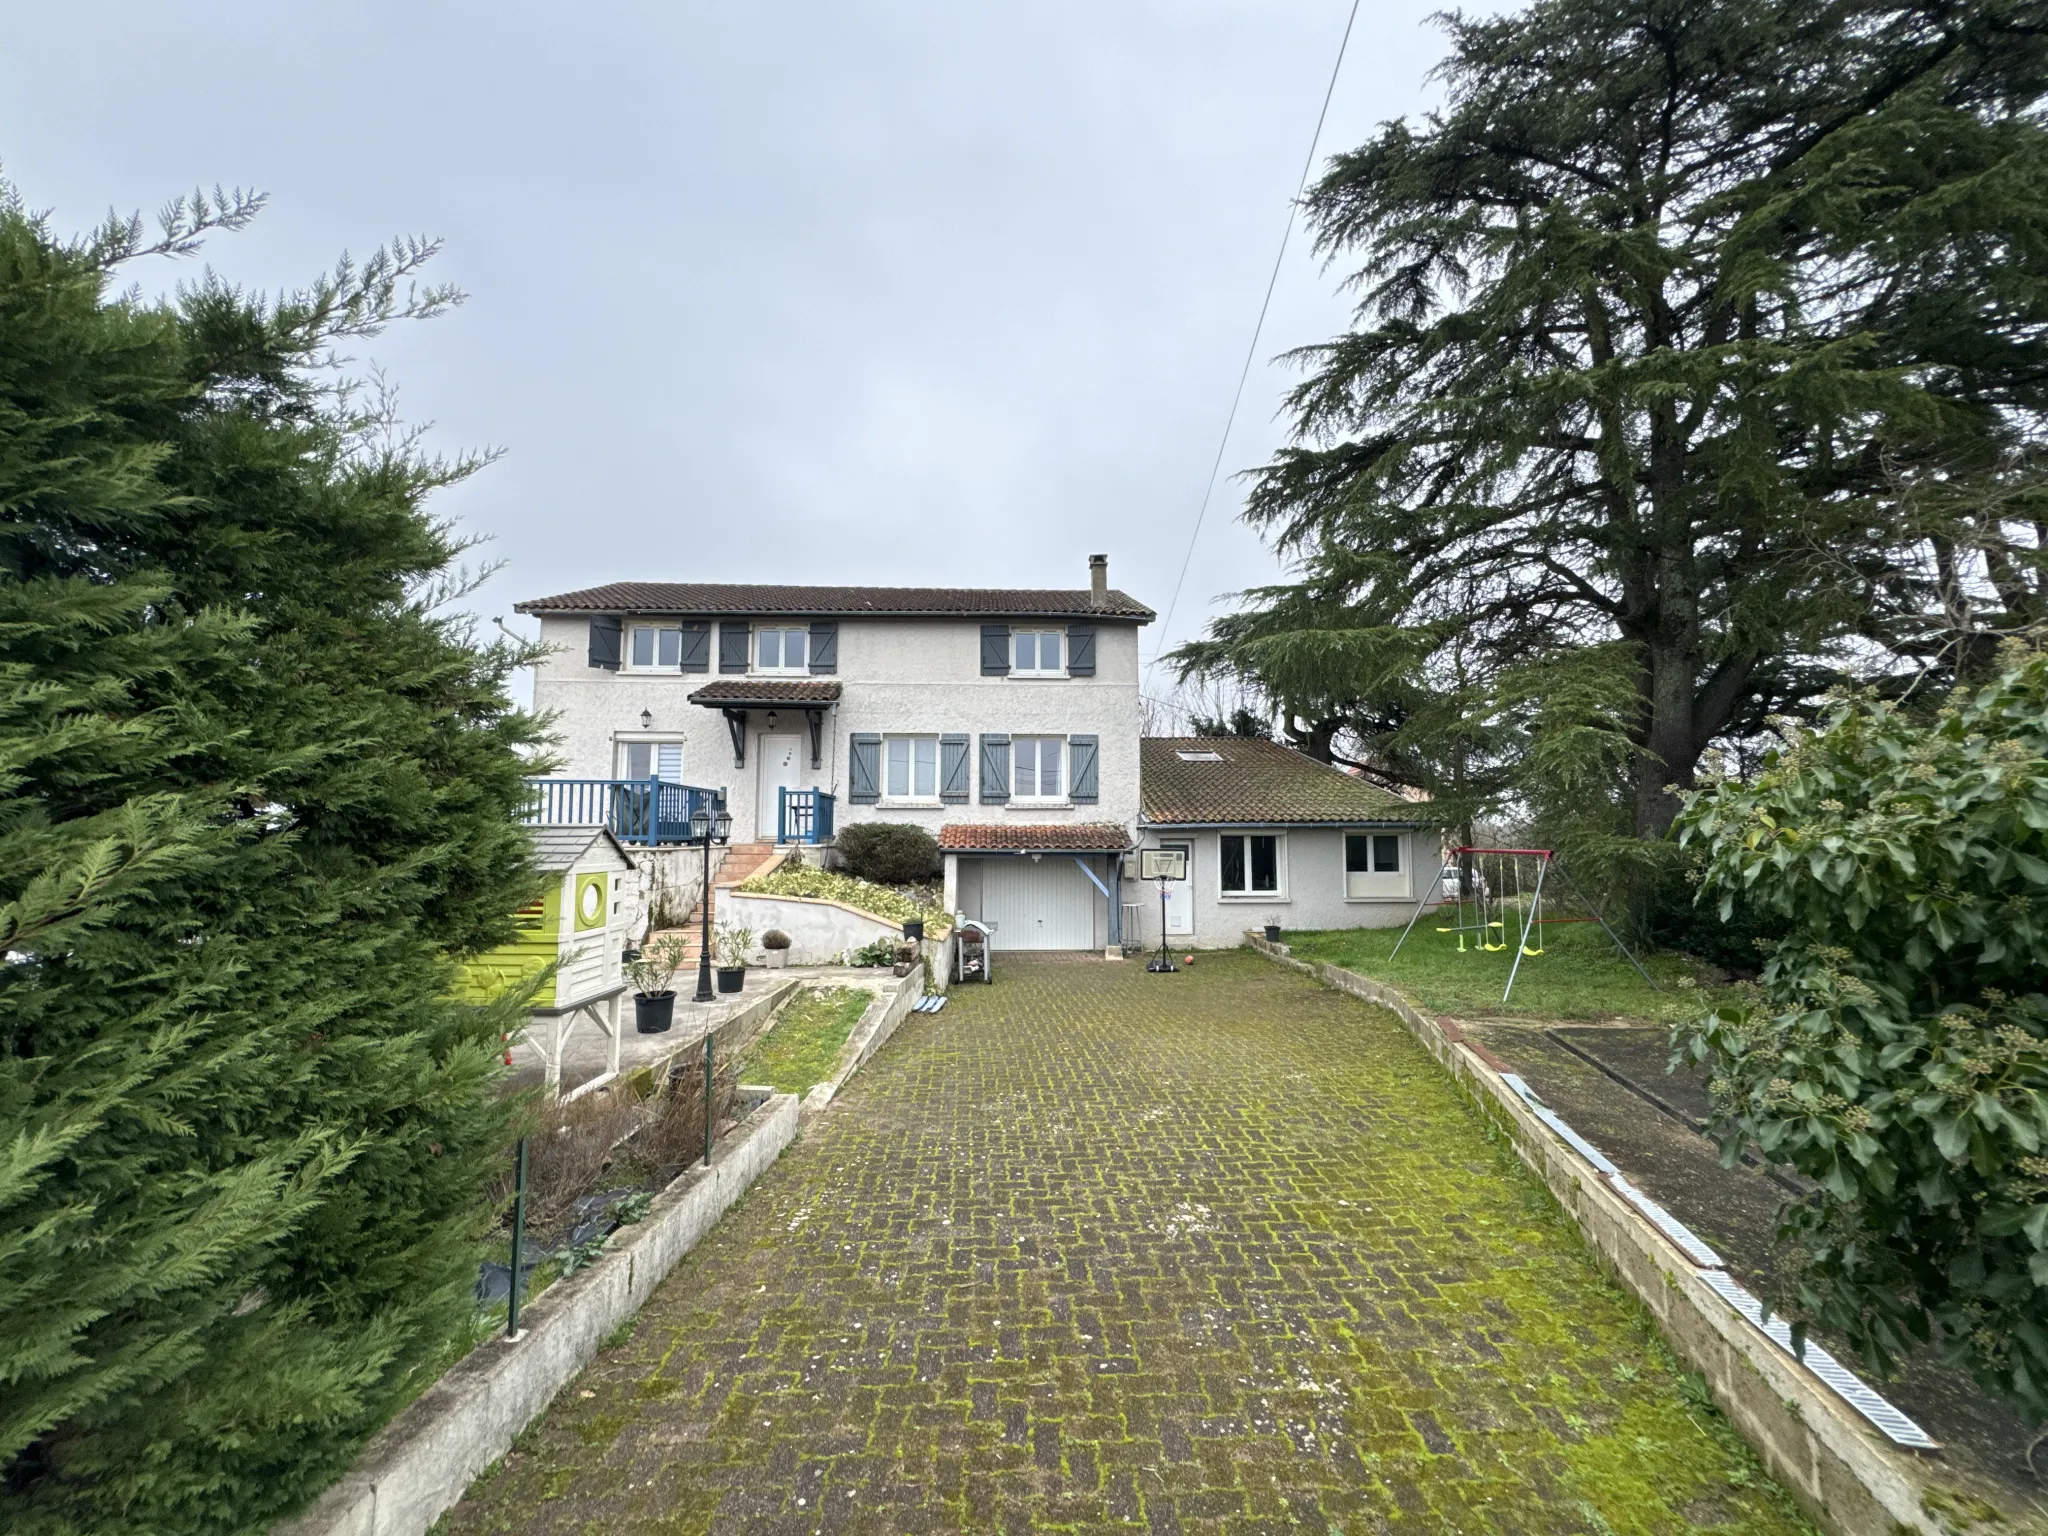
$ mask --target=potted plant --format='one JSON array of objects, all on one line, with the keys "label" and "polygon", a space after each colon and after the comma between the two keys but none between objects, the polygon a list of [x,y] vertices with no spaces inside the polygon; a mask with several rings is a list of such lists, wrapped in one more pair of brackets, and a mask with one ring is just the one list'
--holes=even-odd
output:
[{"label": "potted plant", "polygon": [[728,994],[739,993],[743,988],[748,959],[753,943],[753,935],[750,929],[732,924],[721,924],[715,931],[715,952],[717,963],[717,991]]},{"label": "potted plant", "polygon": [[765,954],[767,969],[780,969],[786,967],[792,943],[790,936],[778,929],[770,929],[762,937],[761,943]]},{"label": "potted plant", "polygon": [[671,982],[687,957],[684,939],[674,934],[665,934],[654,938],[625,965],[625,971],[635,990],[635,1016],[638,1033],[666,1032],[672,1026],[675,997]]},{"label": "potted plant", "polygon": [[1267,942],[1273,944],[1278,944],[1281,939],[1282,928],[1277,918],[1270,918],[1264,922],[1264,936]]}]

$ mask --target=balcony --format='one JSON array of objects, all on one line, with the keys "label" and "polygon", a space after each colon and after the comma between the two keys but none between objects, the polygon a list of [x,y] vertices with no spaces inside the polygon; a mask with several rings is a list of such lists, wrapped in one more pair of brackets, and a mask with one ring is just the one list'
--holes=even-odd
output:
[{"label": "balcony", "polygon": [[814,845],[830,842],[834,835],[835,799],[830,793],[820,790],[794,790],[784,787],[778,790],[777,843],[781,845],[799,844]]},{"label": "balcony", "polygon": [[716,809],[725,805],[725,792],[651,778],[630,780],[606,779],[531,778],[525,781],[534,795],[524,819],[528,825],[604,825],[624,844],[648,847],[689,843],[689,821],[699,808]]}]

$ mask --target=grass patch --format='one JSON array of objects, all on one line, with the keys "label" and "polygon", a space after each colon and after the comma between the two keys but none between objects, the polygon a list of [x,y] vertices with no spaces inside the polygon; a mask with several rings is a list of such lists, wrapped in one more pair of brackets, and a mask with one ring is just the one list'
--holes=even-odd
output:
[{"label": "grass patch", "polygon": [[836,987],[802,989],[745,1057],[739,1074],[744,1082],[769,1085],[780,1091],[801,1094],[831,1077],[840,1052],[873,995],[863,989]]},{"label": "grass patch", "polygon": [[1542,955],[1524,957],[1510,1000],[1501,1000],[1516,953],[1514,944],[1497,951],[1476,951],[1467,935],[1467,950],[1459,953],[1456,936],[1438,933],[1434,918],[1426,913],[1396,957],[1391,954],[1401,934],[1400,928],[1289,932],[1282,936],[1298,959],[1330,963],[1396,985],[1428,1009],[1457,1015],[1507,1017],[1524,1015],[1564,1019],[1636,1018],[1670,1025],[1702,1014],[1733,990],[1713,985],[1701,964],[1684,955],[1654,952],[1638,955],[1658,985],[1652,990],[1596,924],[1551,925],[1543,930]]},{"label": "grass patch", "polygon": [[790,862],[766,874],[753,877],[735,888],[743,894],[812,898],[833,901],[899,926],[910,919],[923,919],[929,938],[938,939],[951,929],[951,916],[935,903],[931,888],[886,886],[841,873]]}]

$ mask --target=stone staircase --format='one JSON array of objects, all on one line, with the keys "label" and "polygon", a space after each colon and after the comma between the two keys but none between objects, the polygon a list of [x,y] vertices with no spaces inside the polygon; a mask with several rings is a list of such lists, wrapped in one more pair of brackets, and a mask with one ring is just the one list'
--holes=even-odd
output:
[{"label": "stone staircase", "polygon": [[[714,933],[718,923],[717,892],[720,887],[736,885],[779,864],[793,850],[779,847],[771,842],[730,844],[715,875],[711,897],[711,922]],[[692,906],[688,917],[678,931],[683,936],[687,954],[686,969],[697,965],[700,953],[703,924],[700,902]]]}]

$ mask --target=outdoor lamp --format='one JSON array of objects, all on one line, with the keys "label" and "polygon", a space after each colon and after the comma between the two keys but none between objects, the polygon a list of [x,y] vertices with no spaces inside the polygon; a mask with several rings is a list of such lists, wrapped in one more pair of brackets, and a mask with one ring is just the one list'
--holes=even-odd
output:
[{"label": "outdoor lamp", "polygon": [[706,841],[710,834],[711,820],[709,812],[701,804],[691,815],[689,823],[691,841]]},{"label": "outdoor lamp", "polygon": [[766,726],[768,730],[773,731],[777,726],[778,715],[776,711],[770,709],[766,716]]},{"label": "outdoor lamp", "polygon": [[650,709],[643,709],[640,715],[640,720],[643,730],[650,729],[653,723],[653,717]]},{"label": "outdoor lamp", "polygon": [[732,818],[726,810],[720,809],[717,813],[715,819],[715,839],[721,844],[728,842],[732,823]]}]

